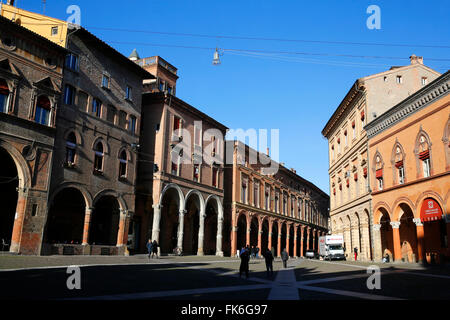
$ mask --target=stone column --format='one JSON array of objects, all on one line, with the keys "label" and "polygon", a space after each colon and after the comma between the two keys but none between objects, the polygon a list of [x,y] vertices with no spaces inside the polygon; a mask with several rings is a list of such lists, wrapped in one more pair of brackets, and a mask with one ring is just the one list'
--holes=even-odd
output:
[{"label": "stone column", "polygon": [[89,237],[90,225],[91,217],[93,210],[93,208],[89,207],[85,209],[85,215],[83,232],[83,236],[82,245],[86,246],[87,244],[88,246]]},{"label": "stone column", "polygon": [[277,257],[280,257],[281,255],[281,244],[282,228],[282,222],[279,221],[278,224],[278,233],[277,250]]},{"label": "stone column", "polygon": [[291,225],[290,224],[286,224],[286,250],[288,254],[288,256],[292,255],[290,253],[290,229]]},{"label": "stone column", "polygon": [[294,252],[293,257],[296,258],[297,258],[297,252],[298,248],[297,243],[297,239],[298,225],[294,225]]},{"label": "stone column", "polygon": [[301,227],[301,231],[300,252],[300,257],[304,257],[303,246],[304,248],[304,242],[303,244],[304,238],[304,228],[306,227],[302,226]]},{"label": "stone column", "polygon": [[424,228],[423,223],[422,223],[420,218],[414,218],[413,221],[416,225],[417,242],[418,262],[421,262],[425,260],[425,254],[424,235]]},{"label": "stone column", "polygon": [[204,223],[206,216],[205,212],[205,208],[204,208],[200,210],[199,215],[199,223],[198,242],[198,248],[197,255],[199,256],[203,256],[204,254],[203,247],[204,249]]},{"label": "stone column", "polygon": [[268,242],[268,246],[270,251],[272,248],[272,238],[273,234],[272,229],[273,231],[273,221],[269,219],[269,227]]},{"label": "stone column", "polygon": [[393,235],[394,255],[394,261],[400,261],[402,256],[401,251],[400,234],[399,232],[400,222],[396,221],[392,221],[394,222],[390,222],[393,231]]},{"label": "stone column", "polygon": [[28,193],[22,189],[20,189],[18,195],[18,199],[17,203],[13,229],[10,248],[10,252],[19,253],[20,249],[20,244],[25,216]]},{"label": "stone column", "polygon": [[246,234],[246,245],[249,245],[250,247],[250,243],[251,227],[251,218],[248,216],[246,216],[246,229],[247,227]]},{"label": "stone column", "polygon": [[316,240],[315,242],[316,238],[316,231],[314,228],[312,231],[312,250],[315,250],[316,248]]},{"label": "stone column", "polygon": [[119,247],[126,245],[126,243],[124,243],[125,238],[126,226],[126,222],[128,213],[127,210],[120,209],[119,221],[119,225],[117,237],[117,241],[116,246]]},{"label": "stone column", "polygon": [[383,257],[382,246],[382,242],[380,228],[381,230],[381,224],[373,224],[372,228],[373,232],[374,244],[374,260],[377,261],[381,261]]},{"label": "stone column", "polygon": [[260,250],[259,254],[262,254],[262,247],[261,249],[262,241],[262,232],[263,234],[262,227],[262,219],[258,219],[258,239],[257,246]]},{"label": "stone column", "polygon": [[369,225],[365,223],[360,225],[361,229],[360,228],[361,236],[361,249],[360,247],[361,252],[360,257],[361,255],[361,260],[370,260],[370,242],[369,229]]},{"label": "stone column", "polygon": [[311,231],[310,227],[307,227],[307,249],[306,247],[307,251],[310,249],[310,231]]},{"label": "stone column", "polygon": [[152,241],[156,240],[158,243],[159,245],[160,243],[160,238],[159,240],[160,232],[160,227],[161,211],[162,205],[157,204],[152,206],[154,214],[153,215],[152,237]]},{"label": "stone column", "polygon": [[179,221],[178,232],[177,245],[177,249],[178,253],[182,253],[183,251],[183,244],[184,226],[184,216],[186,212],[186,210],[180,210],[179,213]]},{"label": "stone column", "polygon": [[237,232],[238,227],[236,226],[232,226],[232,238],[231,236],[232,240],[231,247],[232,253],[231,251],[231,256],[237,256]]},{"label": "stone column", "polygon": [[223,229],[223,217],[218,217],[217,233],[216,242],[216,256],[224,256],[224,254],[222,250],[222,241],[223,235],[222,237]]}]

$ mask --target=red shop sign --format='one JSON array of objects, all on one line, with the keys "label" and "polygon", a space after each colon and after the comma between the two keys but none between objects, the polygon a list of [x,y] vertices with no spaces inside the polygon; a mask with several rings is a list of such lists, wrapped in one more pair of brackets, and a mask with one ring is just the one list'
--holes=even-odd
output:
[{"label": "red shop sign", "polygon": [[434,199],[428,198],[426,199],[425,199],[422,205],[421,210],[420,217],[423,222],[430,221],[438,220],[442,218],[442,210],[439,205]]}]

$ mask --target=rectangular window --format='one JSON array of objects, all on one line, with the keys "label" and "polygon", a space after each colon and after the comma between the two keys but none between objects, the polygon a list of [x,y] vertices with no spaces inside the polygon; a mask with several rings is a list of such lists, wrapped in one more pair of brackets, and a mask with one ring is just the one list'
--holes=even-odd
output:
[{"label": "rectangular window", "polygon": [[49,119],[50,111],[47,109],[40,106],[37,106],[36,108],[35,121],[40,124],[47,125],[49,125]]},{"label": "rectangular window", "polygon": [[172,163],[171,166],[171,174],[174,175],[178,175],[178,164],[173,162],[170,163]]},{"label": "rectangular window", "polygon": [[202,132],[201,127],[195,124],[194,125],[194,144],[198,146],[201,146],[202,136]]},{"label": "rectangular window", "polygon": [[396,77],[397,83],[397,84],[401,84],[402,82],[402,76],[398,76]]},{"label": "rectangular window", "polygon": [[126,92],[125,99],[130,100],[131,102],[132,98],[132,88],[129,86],[126,87]]},{"label": "rectangular window", "polygon": [[193,167],[193,179],[195,182],[199,182],[200,172],[199,164],[194,164]]},{"label": "rectangular window", "polygon": [[214,167],[212,169],[212,185],[217,188],[218,188],[218,168]]},{"label": "rectangular window", "polygon": [[383,180],[382,178],[378,178],[377,180],[378,184],[378,190],[381,190],[379,191],[383,190]]},{"label": "rectangular window", "polygon": [[159,85],[159,89],[162,93],[164,90],[165,86],[164,81],[160,80]]},{"label": "rectangular window", "polygon": [[69,54],[66,56],[65,67],[74,71],[78,71],[79,65],[79,59],[77,55],[73,54]]},{"label": "rectangular window", "polygon": [[270,188],[266,188],[265,195],[265,210],[270,210]]},{"label": "rectangular window", "polygon": [[101,115],[101,101],[95,98],[94,98],[92,102],[92,112],[98,117],[102,116]]},{"label": "rectangular window", "polygon": [[259,206],[259,181],[255,180],[254,183],[254,206],[258,208],[259,208],[260,204]]},{"label": "rectangular window", "polygon": [[102,87],[108,89],[109,89],[110,85],[110,77],[108,75],[104,74],[103,73],[102,80]]},{"label": "rectangular window", "polygon": [[132,133],[133,134],[137,133],[136,132],[136,124],[137,120],[135,116],[130,116],[129,118],[129,122],[128,131]]},{"label": "rectangular window", "polygon": [[424,178],[429,177],[430,177],[430,158],[427,158],[422,161],[423,167],[423,172]]},{"label": "rectangular window", "polygon": [[404,167],[402,166],[398,168],[399,182],[399,184],[404,184]]},{"label": "rectangular window", "polygon": [[75,88],[70,85],[65,84],[64,99],[64,103],[67,105],[72,105],[74,104],[75,92]]},{"label": "rectangular window", "polygon": [[246,180],[244,180],[241,187],[241,202],[246,204],[247,202],[247,184]]},{"label": "rectangular window", "polygon": [[427,78],[426,77],[422,77],[422,84],[424,87],[427,83]]},{"label": "rectangular window", "polygon": [[182,129],[181,128],[181,119],[179,117],[175,116],[174,117],[174,130]]},{"label": "rectangular window", "polygon": [[57,36],[58,34],[58,27],[52,27],[51,30],[51,35],[53,36]]}]

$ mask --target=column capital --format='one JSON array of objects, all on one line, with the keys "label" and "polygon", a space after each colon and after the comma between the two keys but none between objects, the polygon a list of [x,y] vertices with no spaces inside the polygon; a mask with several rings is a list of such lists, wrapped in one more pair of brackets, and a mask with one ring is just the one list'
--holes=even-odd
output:
[{"label": "column capital", "polygon": [[155,209],[159,209],[160,210],[163,206],[160,204],[156,204],[152,205],[152,208]]},{"label": "column capital", "polygon": [[420,218],[414,218],[413,221],[416,225],[418,227],[424,226],[423,225],[423,224]]},{"label": "column capital", "polygon": [[381,228],[381,224],[373,224],[372,228],[373,228],[374,231],[379,231]]},{"label": "column capital", "polygon": [[399,222],[401,221],[392,221],[391,223],[390,221],[390,226],[391,224],[392,228],[397,229],[399,228],[401,223]]},{"label": "column capital", "polygon": [[233,226],[232,229],[233,232],[237,232],[238,231],[238,227],[237,226]]},{"label": "column capital", "polygon": [[179,214],[182,215],[186,214],[187,212],[187,210],[183,209],[184,210],[179,210]]}]

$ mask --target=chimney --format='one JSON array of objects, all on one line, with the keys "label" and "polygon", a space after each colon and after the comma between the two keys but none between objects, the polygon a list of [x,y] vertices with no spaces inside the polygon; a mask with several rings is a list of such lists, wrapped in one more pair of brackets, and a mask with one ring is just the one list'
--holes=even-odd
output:
[{"label": "chimney", "polygon": [[409,57],[411,58],[410,59],[411,65],[418,64],[422,64],[423,66],[423,57],[419,57],[414,54],[413,55]]},{"label": "chimney", "polygon": [[269,156],[269,148],[267,147],[266,151],[266,155]]}]

